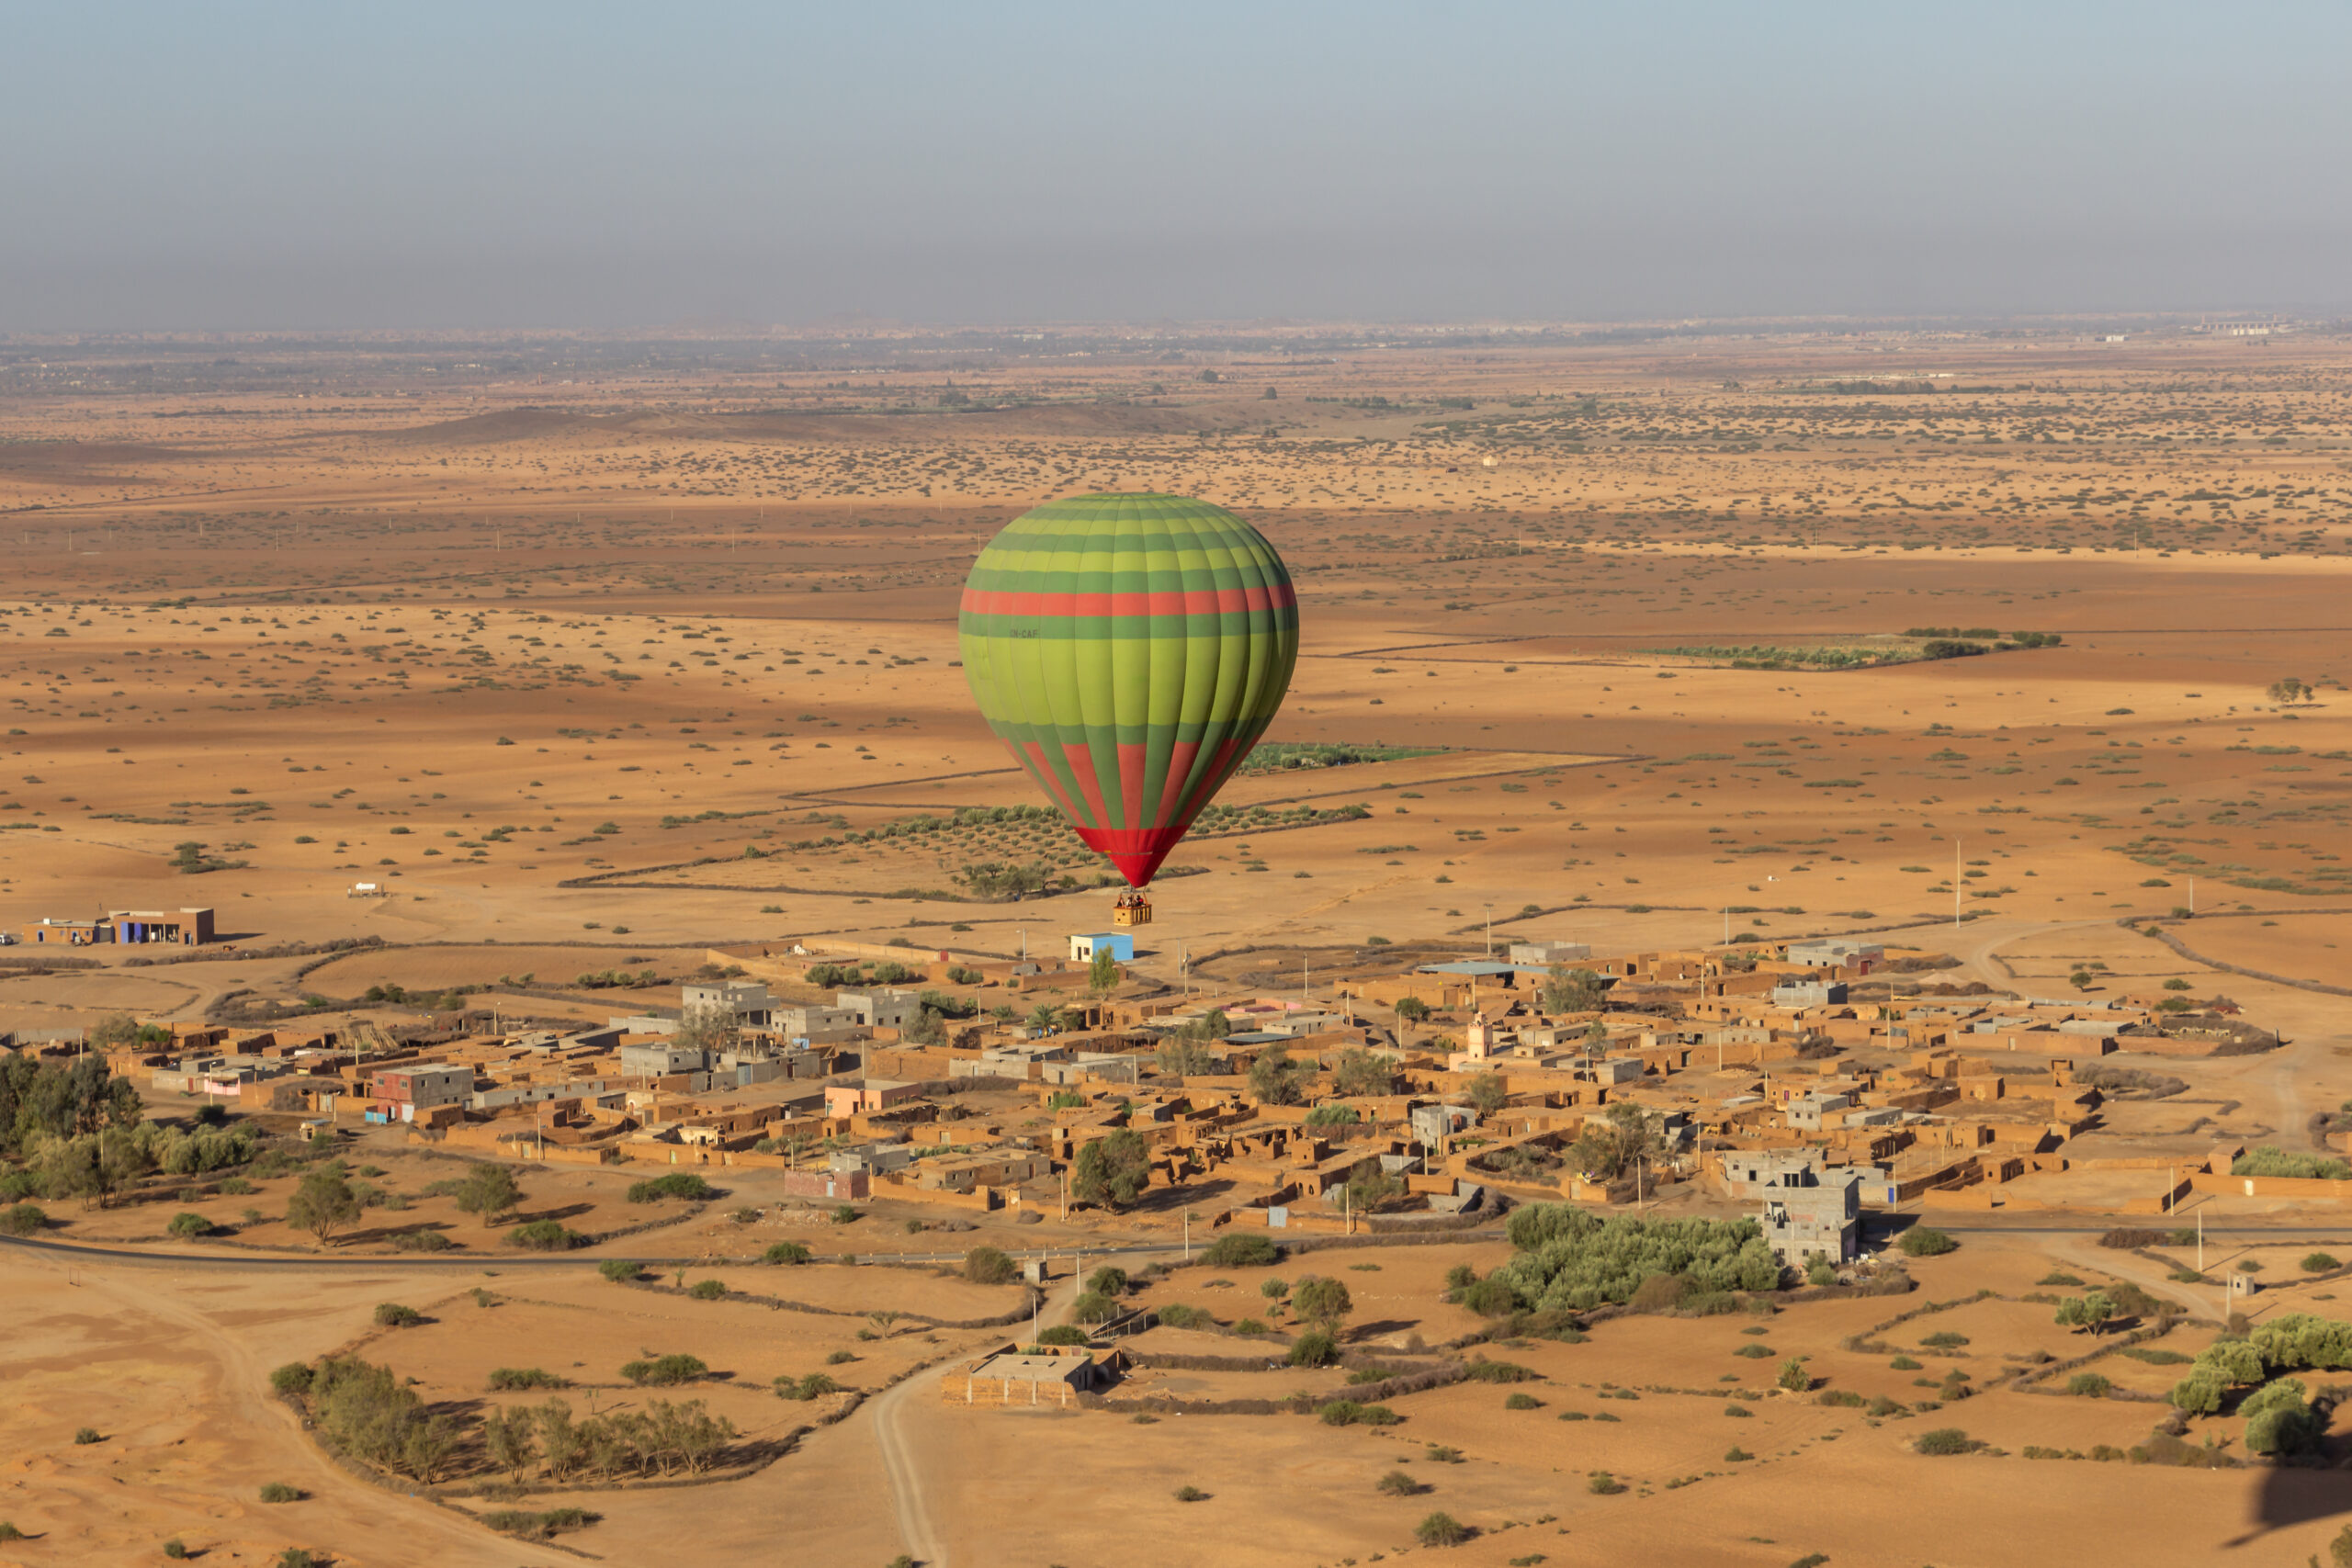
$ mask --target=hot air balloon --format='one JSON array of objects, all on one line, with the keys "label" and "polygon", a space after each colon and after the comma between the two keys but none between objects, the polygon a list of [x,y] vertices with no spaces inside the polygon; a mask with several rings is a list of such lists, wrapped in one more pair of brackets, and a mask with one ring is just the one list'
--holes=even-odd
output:
[{"label": "hot air balloon", "polygon": [[1099,494],[1053,501],[1012,520],[978,555],[962,597],[958,630],[966,675],[983,716],[1088,844],[1109,858],[1131,886],[1114,915],[1119,924],[1143,924],[1151,917],[1142,890],[1197,816],[1255,746],[1279,708],[1294,670],[1298,639],[1295,591],[1277,551],[1261,534],[1231,512],[1196,500],[1159,494]]}]

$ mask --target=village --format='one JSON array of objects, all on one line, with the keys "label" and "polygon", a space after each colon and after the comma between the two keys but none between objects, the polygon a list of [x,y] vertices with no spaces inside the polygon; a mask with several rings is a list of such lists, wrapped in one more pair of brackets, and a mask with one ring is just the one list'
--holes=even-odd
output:
[{"label": "village", "polygon": [[[1155,980],[1136,964],[1135,932],[1072,933],[1061,956],[1034,958],[813,939],[717,946],[671,1008],[571,1031],[498,1028],[485,1012],[353,1018],[334,1027],[151,1023],[104,1053],[157,1109],[215,1107],[320,1137],[382,1132],[421,1150],[528,1163],[772,1172],[777,1195],[812,1204],[889,1201],[1017,1222],[1182,1214],[1191,1230],[1374,1234],[1476,1224],[1526,1201],[1741,1212],[1760,1220],[1784,1265],[1845,1267],[1866,1249],[1865,1220],[1931,1209],[2167,1213],[2199,1191],[2332,1197],[2335,1183],[2232,1176],[2244,1143],[2117,1131],[2111,1107],[2170,1083],[2159,1068],[2267,1035],[2167,996],[2010,997],[1933,983],[1935,956],[1848,938],[1597,957],[1587,944],[1512,942],[1499,954],[1352,974],[1283,996]],[[72,1058],[93,1046],[27,1032],[17,1048],[34,1057]]]}]

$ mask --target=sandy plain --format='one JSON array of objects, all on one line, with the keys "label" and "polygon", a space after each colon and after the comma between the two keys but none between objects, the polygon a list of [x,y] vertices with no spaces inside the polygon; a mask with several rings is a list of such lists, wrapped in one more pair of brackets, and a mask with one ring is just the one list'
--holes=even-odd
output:
[{"label": "sandy plain", "polygon": [[[684,973],[707,943],[825,931],[1013,950],[1100,922],[1100,893],[1009,906],[949,900],[964,864],[1028,857],[1092,870],[1068,835],[1024,826],[827,846],[848,831],[1031,798],[974,715],[955,663],[955,592],[992,528],[1040,499],[1098,488],[1173,490],[1234,506],[1277,542],[1301,584],[1305,652],[1275,739],[1447,747],[1428,758],[1239,779],[1227,798],[1269,811],[1177,852],[1145,967],[1168,968],[1178,942],[1231,980],[1363,961],[1369,939],[1555,937],[1617,948],[1862,931],[1963,961],[1953,977],[2049,995],[2090,965],[2092,994],[2227,993],[2290,1048],[2200,1066],[2188,1100],[2129,1108],[2115,1136],[2136,1146],[2288,1134],[2352,1095],[2340,963],[2352,773],[2341,604],[2352,572],[2352,355],[2336,336],[2231,343],[2150,326],[2119,345],[2058,328],[2012,337],[1795,327],[1711,335],[1256,333],[775,344],[124,342],[7,344],[0,378],[0,923],[203,902],[239,947],[370,934],[393,945],[319,966],[272,957],[21,973],[0,948],[0,1026],[71,1027],[115,1010],[192,1019],[242,996],[345,1012],[370,985],[492,987],[480,1001],[593,1019],[675,996],[564,985],[615,965]],[[2332,1534],[2312,1475],[1908,1455],[1900,1428],[1825,1407],[1671,1419],[1646,1395],[1613,1427],[1556,1420],[1600,1382],[1692,1384],[1722,1375],[1714,1327],[1629,1319],[1579,1347],[1537,1347],[1546,1409],[1503,1414],[1498,1389],[1429,1393],[1386,1435],[1246,1416],[1182,1417],[1102,1438],[1103,1418],[898,1409],[950,1561],[1204,1560],[1314,1563],[1397,1553],[1415,1511],[1369,1483],[1427,1441],[1464,1450],[1433,1497],[1484,1531],[1460,1560],[1590,1562],[1994,1563],[2036,1553],[2165,1562],[2300,1561]],[[1,1504],[23,1562],[140,1561],[199,1518],[226,1562],[306,1544],[361,1562],[406,1532],[454,1561],[555,1561],[433,1506],[322,1477],[299,1524],[247,1500],[264,1468],[322,1464],[257,1387],[255,1371],[356,1337],[387,1282],[209,1270],[187,1289],[96,1262],[15,1268],[17,1476]],[[905,1547],[865,1410],[772,1467],[786,1498],[691,1505],[710,1529],[748,1545],[782,1519],[826,1561],[882,1562]],[[1996,1393],[1965,1402],[1962,1426],[2004,1446],[2136,1441],[2145,1407]],[[1895,647],[1924,626],[2059,633],[2060,646],[1871,668],[1731,669],[1728,650]],[[1936,1299],[2085,1268],[2080,1228],[1978,1239],[1927,1269]],[[576,1542],[616,1561],[643,1561],[675,1518],[632,1500]],[[1463,1330],[1413,1260],[1379,1314],[1438,1340]],[[2064,1338],[2024,1309],[1980,1307],[1987,1358]],[[85,1420],[155,1451],[150,1486],[107,1475],[126,1448],[59,1446]],[[1797,1349],[1835,1359],[1845,1303],[1787,1314]],[[123,1365],[99,1407],[56,1394],[81,1357]],[[1754,1467],[1725,1467],[1714,1424],[1770,1429]],[[2174,938],[2226,971],[2121,927],[2195,902]],[[1283,828],[1272,812],[1360,803],[1369,818]],[[1650,1490],[1590,1496],[1582,1472],[1605,1461]],[[1858,1365],[1832,1374],[1904,1400],[1906,1380]],[[174,871],[184,842],[232,868]]]}]

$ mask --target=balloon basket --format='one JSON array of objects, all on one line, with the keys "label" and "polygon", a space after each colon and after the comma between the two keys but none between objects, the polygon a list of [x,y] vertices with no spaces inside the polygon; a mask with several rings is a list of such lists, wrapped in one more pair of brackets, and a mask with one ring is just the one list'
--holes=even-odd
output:
[{"label": "balloon basket", "polygon": [[1153,917],[1152,907],[1148,897],[1138,891],[1121,896],[1114,907],[1113,924],[1116,927],[1131,928],[1151,924]]}]

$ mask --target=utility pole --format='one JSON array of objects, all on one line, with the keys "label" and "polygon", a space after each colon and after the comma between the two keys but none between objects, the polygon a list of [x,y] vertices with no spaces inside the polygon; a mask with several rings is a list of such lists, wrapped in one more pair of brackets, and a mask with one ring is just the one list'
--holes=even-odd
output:
[{"label": "utility pole", "polygon": [[1953,880],[1954,886],[1954,921],[1956,931],[1961,925],[1962,903],[1962,839],[1955,834],[1955,872]]},{"label": "utility pole", "polygon": [[1491,913],[1493,905],[1489,902],[1484,905],[1486,919],[1486,955],[1490,960],[1493,955],[1492,921]]}]

